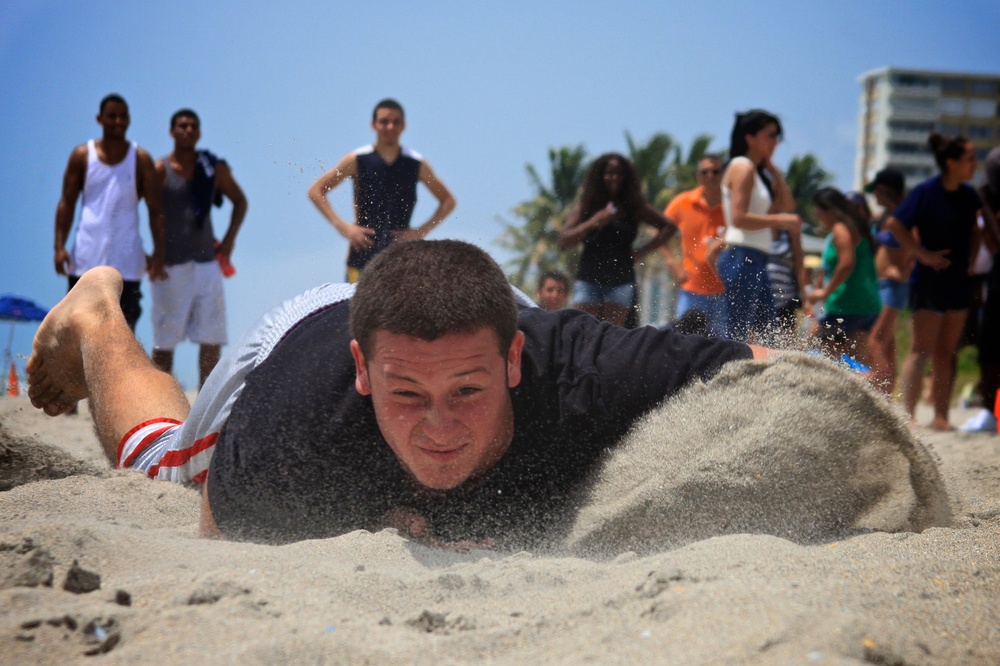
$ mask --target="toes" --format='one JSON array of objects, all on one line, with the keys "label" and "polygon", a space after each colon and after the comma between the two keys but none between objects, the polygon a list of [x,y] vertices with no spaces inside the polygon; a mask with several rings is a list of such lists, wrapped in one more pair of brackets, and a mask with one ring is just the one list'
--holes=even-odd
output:
[{"label": "toes", "polygon": [[44,369],[40,368],[35,370],[28,370],[28,383],[30,387],[49,384],[49,375]]},{"label": "toes", "polygon": [[52,383],[45,378],[32,382],[29,381],[28,392],[28,396],[34,399],[39,398],[52,389]]},{"label": "toes", "polygon": [[41,369],[44,364],[41,356],[32,353],[31,355],[26,363],[26,370],[29,375],[33,374]]},{"label": "toes", "polygon": [[37,408],[44,409],[59,399],[63,392],[60,388],[50,385],[43,390],[33,390],[29,387],[29,397],[33,406]]}]

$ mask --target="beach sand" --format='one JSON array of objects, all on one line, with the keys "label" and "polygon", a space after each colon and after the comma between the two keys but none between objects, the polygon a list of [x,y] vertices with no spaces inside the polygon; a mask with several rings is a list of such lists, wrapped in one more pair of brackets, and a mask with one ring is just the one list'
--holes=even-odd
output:
[{"label": "beach sand", "polygon": [[[845,447],[846,455],[818,452],[812,433],[853,414],[848,430],[825,433],[840,438],[871,420],[871,402],[833,401],[820,390],[812,403],[827,406],[765,427],[772,446],[744,446],[724,432],[748,426],[743,419],[767,413],[780,390],[727,395],[720,388],[693,387],[681,397],[692,405],[733,404],[732,395],[742,395],[743,408],[705,415],[698,424],[674,422],[684,454],[655,456],[656,416],[638,427],[625,451],[608,462],[572,529],[572,554],[447,552],[416,544],[392,530],[274,546],[197,539],[199,496],[195,490],[110,469],[102,458],[86,413],[48,419],[22,398],[0,398],[0,653],[5,664],[121,663],[364,664],[499,663],[1000,664],[1000,436],[918,431],[915,440],[891,430],[899,412],[874,416],[900,453],[870,442]],[[649,461],[642,472],[620,478],[630,456]],[[831,477],[846,479],[857,494],[843,501]],[[734,464],[746,473],[738,484],[717,481],[733,477]],[[869,475],[847,470],[852,460],[864,462]],[[960,424],[970,412],[955,409],[951,422]],[[713,423],[718,442],[704,442]]]}]

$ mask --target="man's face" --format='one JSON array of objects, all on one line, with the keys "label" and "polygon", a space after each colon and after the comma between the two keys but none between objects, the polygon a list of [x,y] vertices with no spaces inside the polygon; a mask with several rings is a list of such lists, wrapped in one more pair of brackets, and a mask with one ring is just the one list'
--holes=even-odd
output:
[{"label": "man's face", "polygon": [[196,118],[185,116],[180,116],[176,120],[170,132],[171,137],[175,140],[175,148],[186,149],[193,149],[200,139],[200,126],[199,122]]},{"label": "man's face", "polygon": [[899,203],[899,197],[893,189],[883,184],[876,184],[873,188],[872,193],[880,207],[892,209]]},{"label": "man's face", "polygon": [[402,466],[421,484],[431,489],[450,489],[492,468],[508,449],[513,435],[513,415],[509,390],[521,382],[520,360],[524,337],[519,331],[506,354],[499,352],[496,332],[485,328],[473,334],[450,334],[432,342],[379,330],[375,333],[372,356],[366,359],[356,340],[350,343],[356,366],[356,389],[363,395],[371,395],[380,430]]},{"label": "man's face", "polygon": [[400,136],[405,128],[405,121],[402,113],[398,109],[380,108],[376,112],[376,116],[372,123],[372,127],[375,131],[378,139],[378,143],[385,145],[395,145],[399,143]]},{"label": "man's face", "polygon": [[549,310],[556,310],[564,308],[568,299],[567,286],[563,281],[552,278],[546,278],[537,293],[537,300],[540,307]]},{"label": "man's face", "polygon": [[703,159],[698,164],[696,177],[699,184],[709,190],[719,190],[721,186],[722,165],[720,161],[712,159]]},{"label": "man's face", "polygon": [[125,136],[130,123],[130,118],[127,105],[116,101],[111,101],[106,103],[103,111],[98,114],[97,119],[103,130],[103,137],[108,138],[123,139]]}]

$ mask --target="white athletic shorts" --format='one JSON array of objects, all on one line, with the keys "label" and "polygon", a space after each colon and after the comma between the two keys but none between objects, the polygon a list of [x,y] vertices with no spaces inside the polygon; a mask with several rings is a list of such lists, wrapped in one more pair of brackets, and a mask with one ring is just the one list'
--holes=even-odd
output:
[{"label": "white athletic shorts", "polygon": [[[186,420],[182,423],[173,419],[157,418],[138,424],[122,438],[117,450],[117,469],[140,469],[151,478],[184,483],[203,483],[207,476],[209,465],[217,438],[243,388],[246,376],[265,359],[290,330],[309,315],[351,298],[355,290],[355,284],[327,284],[306,292],[278,306],[259,319],[238,345],[228,350],[208,378],[198,395]],[[536,307],[532,300],[515,288],[517,302],[528,307]]]},{"label": "white athletic shorts", "polygon": [[225,304],[222,273],[217,262],[213,260],[208,262],[189,262],[165,267],[169,279],[150,281],[153,308],[152,319],[155,350],[172,350],[186,338],[197,344],[222,345],[227,344]]}]

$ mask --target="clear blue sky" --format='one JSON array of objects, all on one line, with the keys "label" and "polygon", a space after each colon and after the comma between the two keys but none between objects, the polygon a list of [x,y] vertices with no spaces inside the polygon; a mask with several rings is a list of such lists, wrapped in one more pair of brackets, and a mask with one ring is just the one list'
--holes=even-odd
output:
[{"label": "clear blue sky", "polygon": [[[346,152],[371,141],[370,108],[383,96],[397,97],[406,107],[408,126],[402,142],[425,155],[459,200],[458,209],[432,237],[453,237],[475,242],[505,260],[493,243],[501,229],[496,219],[532,193],[523,167],[530,162],[545,171],[548,147],[583,143],[591,155],[625,149],[624,130],[640,140],[665,130],[686,145],[700,132],[715,135],[714,149],[723,148],[735,111],[760,106],[781,115],[786,138],[776,157],[783,166],[795,154],[813,151],[845,190],[852,185],[860,73],[886,65],[980,72],[1000,71],[996,42],[1000,19],[1000,2],[979,0],[959,2],[633,2],[408,2],[338,3],[314,1],[206,3],[181,0],[170,2],[4,0],[0,5],[0,99],[4,120],[0,133],[7,157],[0,164],[0,213],[3,217],[0,292],[28,296],[48,308],[60,298],[66,285],[52,267],[53,220],[63,172],[72,147],[100,134],[95,119],[99,99],[113,90],[128,99],[133,119],[128,135],[157,157],[169,153],[168,116],[183,105],[195,108],[202,117],[203,145],[227,159],[250,200],[249,214],[233,257],[239,273],[227,283],[231,337],[236,338],[267,308],[308,287],[342,278],[346,245],[305,198],[306,187]],[[192,345],[179,348],[175,370],[188,388],[196,376]],[[148,350],[152,341],[147,294],[137,334]],[[14,352],[28,353],[33,327],[18,325]],[[349,215],[349,185],[331,197],[337,209]],[[423,191],[414,221],[430,215],[432,198]],[[220,234],[227,220],[228,208],[214,216]]]}]

